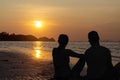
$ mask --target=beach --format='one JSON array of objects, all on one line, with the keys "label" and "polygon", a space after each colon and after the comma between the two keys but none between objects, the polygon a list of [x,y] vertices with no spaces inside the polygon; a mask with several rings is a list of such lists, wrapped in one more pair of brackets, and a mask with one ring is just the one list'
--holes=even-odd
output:
[{"label": "beach", "polygon": [[[57,43],[55,42],[22,42],[23,41],[17,42],[19,41],[15,42],[9,41],[7,42],[0,42],[0,80],[51,80],[51,78],[53,78],[54,71],[53,67],[52,56],[52,49],[55,47],[57,47]],[[120,61],[120,53],[119,55],[120,50],[119,43],[113,42],[101,43],[105,46],[108,47],[111,51],[112,57],[112,61],[113,65],[114,65]],[[85,50],[89,47],[89,44],[85,42],[71,42],[67,47],[68,49],[72,49],[74,51],[78,53],[80,53],[84,54]],[[73,67],[78,60],[79,59],[74,58],[70,58],[70,64],[71,68]],[[82,76],[86,75],[86,64],[81,74]]]},{"label": "beach", "polygon": [[[52,61],[51,60],[35,59],[34,59],[27,55],[18,53],[8,52],[0,52],[0,80],[52,80],[54,72],[53,65]],[[85,69],[87,68],[84,68],[83,73],[82,71],[81,75],[85,75],[86,74],[85,71],[86,71]],[[73,66],[71,63],[71,67]]]},{"label": "beach", "polygon": [[52,78],[53,74],[53,69],[51,61],[40,60],[36,60],[31,58],[28,56],[24,54],[20,54],[7,52],[0,52],[0,80],[50,80],[48,79]]},{"label": "beach", "polygon": [[[53,80],[54,71],[53,66],[53,64],[51,60],[36,59],[32,58],[29,56],[25,54],[16,53],[10,52],[0,52],[0,80]],[[86,74],[86,66],[85,66],[81,74],[83,76],[87,75]],[[71,67],[73,66],[71,63]]]}]

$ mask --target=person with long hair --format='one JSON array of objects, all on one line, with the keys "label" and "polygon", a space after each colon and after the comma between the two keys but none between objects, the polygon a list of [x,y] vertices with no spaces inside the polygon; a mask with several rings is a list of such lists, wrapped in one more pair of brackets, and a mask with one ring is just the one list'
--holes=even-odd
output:
[{"label": "person with long hair", "polygon": [[[69,49],[66,49],[67,43],[68,45],[69,40],[68,36],[65,34],[60,34],[58,38],[59,47],[58,45],[58,47],[53,49],[52,54],[53,58],[54,70],[55,71],[54,75],[54,79],[57,80],[74,80],[76,78],[80,78],[80,74],[84,66],[85,62],[84,56],[83,54],[79,54]],[[69,64],[70,62],[70,57],[75,57],[80,58],[74,67],[71,69]]]}]

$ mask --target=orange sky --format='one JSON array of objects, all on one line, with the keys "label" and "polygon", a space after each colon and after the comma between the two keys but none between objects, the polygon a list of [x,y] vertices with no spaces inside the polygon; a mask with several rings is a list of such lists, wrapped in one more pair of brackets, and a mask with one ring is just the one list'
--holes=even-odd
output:
[{"label": "orange sky", "polygon": [[[55,37],[53,38],[57,39],[58,35],[62,33],[68,34],[68,37],[69,35],[71,41],[82,41],[87,40],[87,33],[92,30],[94,30],[98,31],[101,37],[101,40],[107,40],[120,41],[120,36],[119,38],[120,32],[120,0],[51,0],[53,1],[47,0],[0,0],[0,32],[5,31],[5,32],[21,34],[31,34],[37,37],[45,36],[50,37]],[[33,26],[33,21],[37,21],[35,20],[39,20],[43,22],[43,26],[40,28],[36,28],[34,24]]]}]

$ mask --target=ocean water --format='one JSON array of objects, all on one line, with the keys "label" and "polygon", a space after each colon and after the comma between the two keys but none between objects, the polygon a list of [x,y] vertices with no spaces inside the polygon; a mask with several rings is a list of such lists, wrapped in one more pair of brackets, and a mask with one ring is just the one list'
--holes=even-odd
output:
[{"label": "ocean water", "polygon": [[[1,41],[0,44],[0,52],[13,52],[19,54],[26,54],[34,58],[39,59],[48,60],[52,60],[52,54],[51,56],[52,50],[53,48],[58,46],[58,43],[56,42],[48,42],[32,41]],[[120,62],[120,42],[101,42],[101,46],[102,45],[110,49],[112,57],[112,61],[118,63],[116,62]],[[87,42],[69,42],[67,46],[68,49],[71,49],[76,52],[82,54],[84,54],[85,50],[90,47],[90,44]],[[72,58],[71,59],[73,63],[76,60]]]}]

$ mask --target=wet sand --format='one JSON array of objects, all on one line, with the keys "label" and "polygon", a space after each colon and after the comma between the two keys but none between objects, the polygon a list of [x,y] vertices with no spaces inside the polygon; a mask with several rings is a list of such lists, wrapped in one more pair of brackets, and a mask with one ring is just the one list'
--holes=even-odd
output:
[{"label": "wet sand", "polygon": [[53,76],[53,68],[52,61],[39,60],[35,59],[32,58],[27,55],[23,54],[12,53],[8,52],[0,52],[0,80],[48,80],[52,78]]},{"label": "wet sand", "polygon": [[[31,56],[27,54],[22,53],[6,52],[0,52],[0,80],[53,80],[50,78],[53,78],[54,71],[53,67],[52,60],[38,59],[34,58]],[[85,67],[82,72],[81,74],[82,76],[86,75],[86,67]],[[73,66],[71,63],[71,67]],[[114,62],[113,62],[114,64],[116,63]],[[76,63],[75,61],[74,63]]]}]

